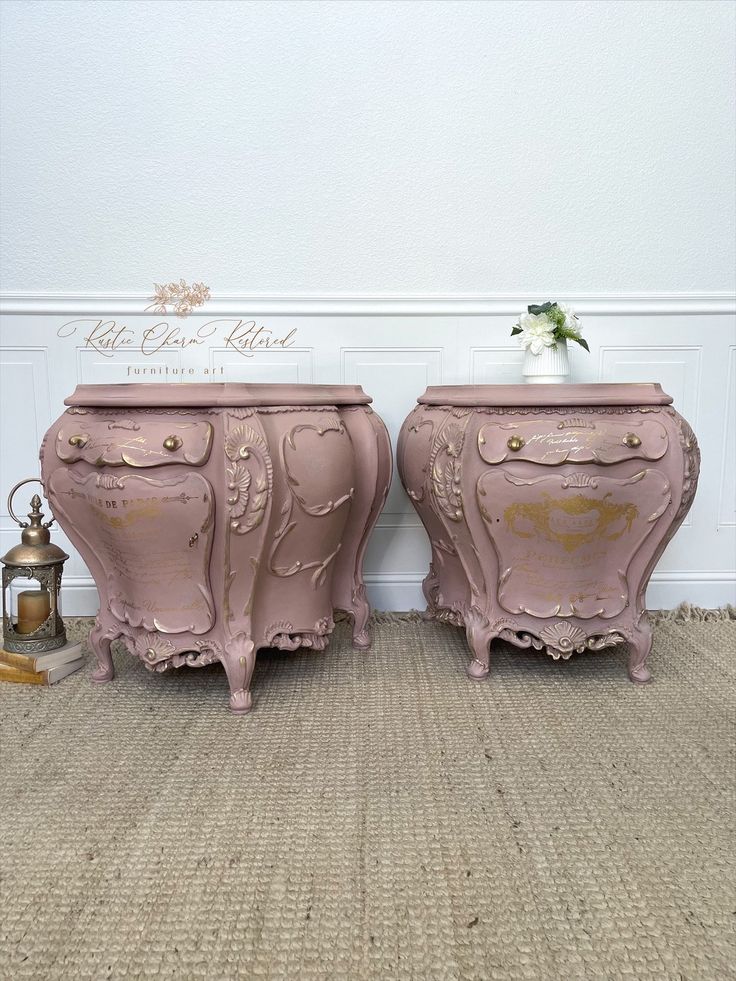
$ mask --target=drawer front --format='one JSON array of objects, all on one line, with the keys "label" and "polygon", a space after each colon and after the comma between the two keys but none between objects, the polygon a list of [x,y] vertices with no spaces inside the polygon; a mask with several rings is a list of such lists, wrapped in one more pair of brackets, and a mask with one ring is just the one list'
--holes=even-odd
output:
[{"label": "drawer front", "polygon": [[214,428],[209,422],[177,415],[116,415],[90,414],[71,414],[64,417],[57,435],[56,452],[59,459],[66,463],[83,461],[95,466],[128,466],[136,468],[149,468],[178,463],[201,467],[206,463],[211,451]]},{"label": "drawer front", "polygon": [[495,464],[516,460],[525,460],[544,465],[557,465],[565,463],[595,463],[609,465],[629,460],[654,461],[661,459],[668,450],[668,436],[665,428],[658,420],[599,416],[592,417],[546,418],[542,416],[531,420],[486,424],[481,427],[478,436],[479,453],[486,463]]}]

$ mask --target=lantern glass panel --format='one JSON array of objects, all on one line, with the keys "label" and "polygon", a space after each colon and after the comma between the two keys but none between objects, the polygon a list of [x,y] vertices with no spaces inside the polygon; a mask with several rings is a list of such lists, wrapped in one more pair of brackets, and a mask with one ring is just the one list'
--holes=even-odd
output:
[{"label": "lantern glass panel", "polygon": [[15,632],[20,636],[50,636],[54,634],[56,601],[53,589],[49,590],[39,578],[23,575],[12,578],[6,587],[5,608],[10,611],[10,618]]}]

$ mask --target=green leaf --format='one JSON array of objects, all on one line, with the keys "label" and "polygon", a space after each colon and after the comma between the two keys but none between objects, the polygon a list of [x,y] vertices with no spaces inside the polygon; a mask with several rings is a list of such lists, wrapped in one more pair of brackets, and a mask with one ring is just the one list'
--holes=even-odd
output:
[{"label": "green leaf", "polygon": [[533,304],[528,306],[528,313],[539,316],[538,315],[549,312],[555,304],[551,301],[548,301],[541,305]]},{"label": "green leaf", "polygon": [[522,333],[522,328],[517,324],[512,328],[511,335],[512,336]]},{"label": "green leaf", "polygon": [[572,338],[570,339],[574,340],[590,354],[590,349],[587,342],[584,338],[581,337]]}]

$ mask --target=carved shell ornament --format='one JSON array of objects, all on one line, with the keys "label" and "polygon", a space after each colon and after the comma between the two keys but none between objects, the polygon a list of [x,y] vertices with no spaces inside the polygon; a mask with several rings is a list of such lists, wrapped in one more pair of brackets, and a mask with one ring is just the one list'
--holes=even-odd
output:
[{"label": "carved shell ornament", "polygon": [[573,624],[562,622],[558,622],[554,624],[545,626],[539,633],[540,639],[545,645],[561,652],[563,656],[569,656],[575,651],[583,651],[586,646],[586,632],[579,627]]},{"label": "carved shell ornament", "polygon": [[136,654],[147,664],[155,664],[160,661],[166,660],[174,654],[176,650],[175,645],[165,637],[157,633],[147,633],[137,638],[135,645]]}]

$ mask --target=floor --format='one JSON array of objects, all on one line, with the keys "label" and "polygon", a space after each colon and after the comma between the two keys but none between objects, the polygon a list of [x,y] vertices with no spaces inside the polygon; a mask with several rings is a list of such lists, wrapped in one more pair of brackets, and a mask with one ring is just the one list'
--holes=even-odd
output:
[{"label": "floor", "polygon": [[[251,715],[237,719],[227,712],[227,687],[220,666],[153,674],[116,646],[117,679],[105,687],[89,685],[90,667],[50,689],[5,685],[0,688],[0,897],[0,979],[208,978],[311,979],[657,979],[699,981],[736,977],[736,853],[734,849],[736,624],[733,612],[684,611],[658,619],[651,665],[655,683],[640,688],[625,678],[626,649],[579,655],[559,663],[541,653],[494,648],[491,678],[478,684],[465,679],[467,651],[461,631],[408,616],[378,617],[371,653],[354,652],[343,622],[326,653],[259,654]],[[72,629],[85,636],[91,622],[78,621]]]}]

